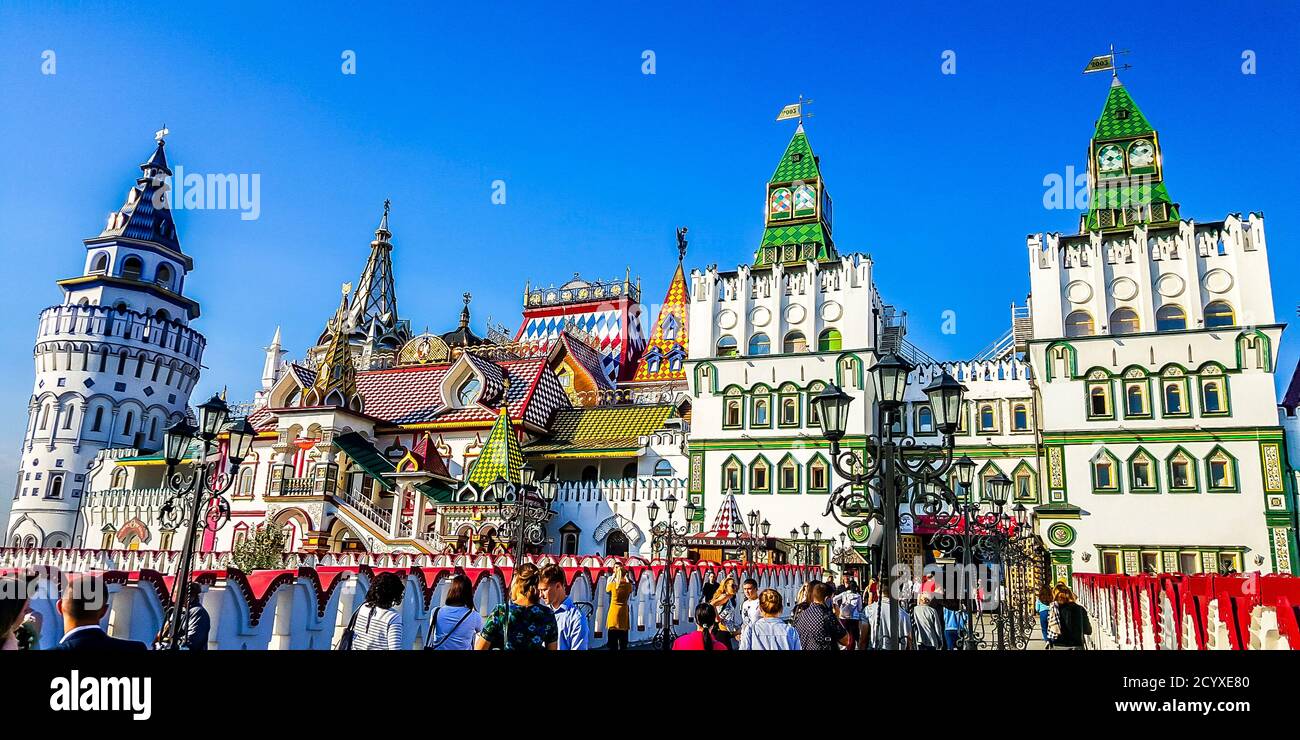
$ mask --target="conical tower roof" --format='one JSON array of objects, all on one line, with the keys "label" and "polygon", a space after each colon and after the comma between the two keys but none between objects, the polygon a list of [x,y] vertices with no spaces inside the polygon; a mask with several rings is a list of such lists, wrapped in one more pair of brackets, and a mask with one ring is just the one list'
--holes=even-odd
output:
[{"label": "conical tower roof", "polygon": [[706,537],[721,538],[734,538],[750,536],[743,516],[736,501],[734,494],[727,493],[714,519],[711,529],[701,535]]},{"label": "conical tower roof", "polygon": [[684,274],[685,239],[679,236],[679,260],[646,347],[639,360],[631,383],[686,381],[685,361],[688,353],[688,306],[689,294]]},{"label": "conical tower roof", "polygon": [[487,490],[496,479],[502,478],[511,483],[518,485],[521,481],[520,470],[524,463],[522,452],[512,426],[508,411],[503,407],[474,465],[466,482],[481,492]]},{"label": "conical tower roof", "polygon": [[398,319],[397,301],[391,256],[392,246],[390,239],[392,235],[388,225],[390,201],[386,200],[380,223],[376,230],[369,257],[359,279],[348,313],[349,330],[359,339],[368,339],[389,345],[390,350],[411,339],[410,333]]},{"label": "conical tower roof", "polygon": [[146,162],[140,165],[142,175],[128,193],[126,201],[120,209],[109,216],[109,221],[99,237],[121,237],[155,243],[179,253],[181,249],[170,207],[170,194],[166,190],[165,178],[172,174],[165,155],[165,140],[159,136],[154,152]]},{"label": "conical tower roof", "polygon": [[337,390],[342,396],[342,405],[346,405],[357,394],[355,368],[348,342],[347,319],[349,284],[344,284],[340,304],[327,329],[329,336],[328,344],[321,358],[313,388],[316,401],[315,405],[323,405],[329,402],[329,395]]},{"label": "conical tower roof", "polygon": [[762,241],[755,253],[754,267],[763,267],[778,263],[784,265],[801,264],[809,261],[830,262],[840,259],[831,234],[831,201],[821,174],[819,158],[814,154],[802,123],[800,123],[766,186],[765,225]]}]

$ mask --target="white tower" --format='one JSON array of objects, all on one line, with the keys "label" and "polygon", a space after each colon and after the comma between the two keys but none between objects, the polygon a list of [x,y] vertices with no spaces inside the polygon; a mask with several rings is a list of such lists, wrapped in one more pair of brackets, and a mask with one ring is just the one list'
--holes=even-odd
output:
[{"label": "white tower", "polygon": [[100,450],[110,447],[130,447],[151,451],[161,448],[164,427],[186,414],[189,395],[199,376],[205,338],[188,326],[200,314],[197,302],[183,295],[184,280],[193,263],[181,250],[166,195],[164,178],[171,174],[164,152],[163,130],[159,135],[157,145],[121,208],[110,214],[102,234],[84,241],[87,251],[83,274],[57,282],[64,292],[64,301],[41,312],[34,352],[36,376],[5,544],[14,546],[67,547],[97,543],[96,533],[86,537],[79,507],[89,468]]}]

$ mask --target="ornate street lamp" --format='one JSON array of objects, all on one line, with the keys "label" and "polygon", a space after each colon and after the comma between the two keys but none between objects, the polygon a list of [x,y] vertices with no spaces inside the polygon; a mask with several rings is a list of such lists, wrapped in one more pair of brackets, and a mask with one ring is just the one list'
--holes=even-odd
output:
[{"label": "ornate street lamp", "polygon": [[[874,420],[877,433],[868,435],[861,449],[841,449],[840,443],[846,434],[851,397],[833,383],[813,399],[824,438],[830,443],[830,455],[836,472],[844,479],[827,502],[825,513],[847,529],[876,521],[883,529],[880,570],[882,579],[898,564],[899,508],[903,500],[909,501],[914,516],[919,512],[931,516],[955,509],[959,502],[945,478],[953,466],[954,437],[965,388],[945,370],[925,390],[942,442],[937,445],[919,445],[913,437],[895,437],[894,426],[905,400],[912,364],[892,353],[879,359],[871,371],[877,413]],[[899,647],[899,605],[896,598],[889,599],[889,630],[874,629],[879,649],[881,632],[889,632],[889,648]],[[914,495],[902,498],[910,487]]]},{"label": "ornate street lamp", "polygon": [[546,526],[553,514],[550,505],[554,501],[558,488],[558,482],[554,473],[538,482],[536,470],[526,462],[519,470],[520,483],[516,485],[499,476],[489,486],[497,504],[498,515],[502,518],[501,531],[504,537],[510,541],[515,562],[517,566],[528,547],[538,547],[547,543]]},{"label": "ornate street lamp", "polygon": [[667,514],[663,522],[657,522],[660,510],[659,504],[653,501],[647,506],[647,516],[651,524],[652,550],[665,552],[666,566],[663,580],[664,590],[661,602],[662,616],[662,629],[655,635],[654,642],[658,648],[666,651],[671,650],[675,635],[672,626],[672,617],[674,605],[673,580],[674,538],[684,538],[689,534],[690,523],[694,518],[697,509],[689,497],[684,508],[684,522],[679,526],[672,520],[678,500],[671,493],[663,498],[663,511]]},{"label": "ornate street lamp", "polygon": [[[196,542],[202,531],[219,529],[230,520],[230,503],[224,496],[233,485],[241,465],[251,449],[257,431],[245,418],[227,425],[229,407],[216,395],[198,407],[199,427],[194,427],[182,419],[164,429],[163,456],[167,466],[163,488],[170,494],[157,515],[164,529],[186,528],[173,586],[171,611],[160,633],[160,649],[179,650],[182,645],[182,633],[192,594],[191,582]],[[202,442],[201,453],[186,472],[178,470],[196,438]],[[223,432],[228,435],[226,455],[210,460],[217,437]]]}]

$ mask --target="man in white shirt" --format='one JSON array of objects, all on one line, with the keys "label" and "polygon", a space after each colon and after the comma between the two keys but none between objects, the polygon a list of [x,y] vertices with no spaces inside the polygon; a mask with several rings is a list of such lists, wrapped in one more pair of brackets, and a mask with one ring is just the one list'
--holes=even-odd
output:
[{"label": "man in white shirt", "polygon": [[741,608],[741,621],[740,630],[743,637],[743,631],[763,617],[759,605],[759,595],[756,581],[752,578],[747,578],[742,585],[743,594],[745,599]]}]

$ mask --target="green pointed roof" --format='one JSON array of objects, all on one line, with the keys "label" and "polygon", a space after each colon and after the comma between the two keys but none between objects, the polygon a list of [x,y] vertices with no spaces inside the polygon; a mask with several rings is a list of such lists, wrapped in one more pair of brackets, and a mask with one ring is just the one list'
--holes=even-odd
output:
[{"label": "green pointed roof", "polygon": [[511,427],[511,423],[507,411],[503,407],[465,483],[473,485],[480,491],[487,490],[498,477],[518,485],[521,481],[520,473],[524,460],[518,441]]},{"label": "green pointed roof", "polygon": [[811,148],[801,122],[796,130],[769,182],[774,183],[791,182],[797,180],[811,180],[819,178],[820,174],[816,158]]},{"label": "green pointed roof", "polygon": [[1139,136],[1154,132],[1153,128],[1131,97],[1125,87],[1120,82],[1115,77],[1101,115],[1096,124],[1094,139],[1099,140]]},{"label": "green pointed roof", "polygon": [[761,243],[755,252],[754,267],[765,267],[775,263],[795,264],[810,260],[822,262],[839,259],[831,235],[829,201],[818,163],[801,122],[782,156],[768,184],[769,198],[775,187],[786,188],[792,183],[801,182],[817,189],[815,197],[819,200],[815,213],[804,214],[778,221],[769,219],[766,223]]},{"label": "green pointed roof", "polygon": [[[1088,211],[1081,224],[1081,231],[1130,229],[1137,223],[1161,225],[1179,222],[1181,215],[1177,204],[1173,202],[1163,181],[1163,172],[1153,167],[1148,167],[1139,174],[1106,178],[1094,184],[1090,196]],[[1090,156],[1096,157],[1100,142],[1112,142],[1125,139],[1149,138],[1155,141],[1155,130],[1118,78],[1114,77],[1100,118],[1096,122]],[[1133,208],[1139,209],[1136,222],[1126,212]],[[1101,211],[1106,211],[1107,221],[1103,221]],[[1122,141],[1117,141],[1121,147],[1127,145]]]}]

